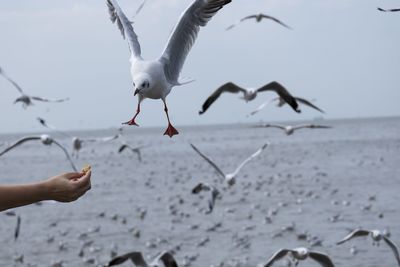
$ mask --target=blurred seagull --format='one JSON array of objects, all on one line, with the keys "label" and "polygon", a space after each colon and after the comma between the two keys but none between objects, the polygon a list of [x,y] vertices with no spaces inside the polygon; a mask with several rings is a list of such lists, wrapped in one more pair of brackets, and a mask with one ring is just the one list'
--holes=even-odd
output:
[{"label": "blurred seagull", "polygon": [[39,136],[31,136],[25,137],[19,140],[12,145],[5,149],[4,151],[0,152],[0,157],[2,156],[11,150],[26,142],[35,140],[39,140],[41,141],[43,145],[47,145],[48,146],[53,144],[53,143],[61,149],[62,149],[71,165],[74,171],[76,172],[77,170],[67,150],[59,143],[48,135],[41,135]]},{"label": "blurred seagull", "polygon": [[308,124],[293,126],[289,125],[285,126],[276,124],[266,124],[261,126],[266,128],[271,127],[281,129],[288,135],[292,135],[296,130],[307,128],[314,129],[324,129],[331,128],[333,127],[320,125]]},{"label": "blurred seagull", "polygon": [[[276,102],[277,102],[277,107],[281,107],[285,105],[286,103],[286,101],[281,97],[278,97],[268,100],[260,105],[260,106],[249,114],[249,116],[255,115],[255,114],[259,112],[271,103]],[[322,113],[326,113],[325,112],[316,106],[314,105],[309,101],[305,99],[297,97],[294,97],[298,103],[300,103],[310,107]]]},{"label": "blurred seagull", "polygon": [[382,232],[378,230],[367,230],[357,229],[353,231],[343,239],[341,241],[337,242],[337,245],[343,244],[351,239],[356,237],[369,236],[371,237],[373,241],[373,245],[375,245],[379,246],[380,241],[382,241],[382,240],[390,247],[394,254],[399,266],[400,266],[400,256],[399,251],[397,245],[393,242]]},{"label": "blurred seagull", "polygon": [[276,18],[265,14],[260,13],[258,14],[250,15],[243,18],[234,24],[233,24],[226,28],[226,30],[230,30],[238,25],[242,22],[246,20],[253,19],[258,23],[262,21],[260,20],[267,19],[271,20],[279,24],[288,29],[293,29],[281,21]]},{"label": "blurred seagull", "polygon": [[2,68],[0,68],[0,74],[6,79],[18,90],[21,95],[21,96],[17,98],[14,102],[14,104],[20,102],[21,102],[24,108],[33,105],[33,101],[49,102],[53,102],[57,103],[64,102],[69,100],[69,98],[52,100],[43,98],[41,97],[34,96],[30,96],[24,93],[21,87],[14,81],[4,72]]},{"label": "blurred seagull", "polygon": [[123,143],[119,148],[118,153],[121,153],[127,149],[128,149],[132,152],[136,154],[137,154],[138,158],[139,161],[142,162],[141,151],[141,149],[146,147],[147,146],[143,146],[133,147],[126,143]]},{"label": "blurred seagull", "polygon": [[221,94],[226,92],[233,93],[243,93],[243,99],[247,102],[254,100],[259,92],[272,91],[276,93],[297,112],[299,113],[298,105],[295,98],[280,84],[274,81],[263,86],[257,89],[249,88],[243,88],[231,82],[226,83],[217,89],[212,95],[208,97],[204,104],[203,103],[202,110],[198,112],[200,115],[206,112],[209,107],[219,98]]},{"label": "blurred seagull", "polygon": [[192,144],[190,144],[193,149],[204,159],[213,167],[216,171],[230,186],[234,184],[235,184],[235,178],[242,168],[248,163],[259,155],[260,155],[263,150],[270,144],[266,143],[259,149],[253,154],[239,165],[236,170],[232,173],[225,174],[215,163],[201,152]]},{"label": "blurred seagull", "polygon": [[134,18],[140,13],[144,6],[147,0],[144,0],[137,9],[134,16],[132,17]]},{"label": "blurred seagull", "polygon": [[141,56],[141,48],[136,34],[131,23],[127,18],[118,4],[116,0],[107,0],[108,7],[111,21],[117,24],[122,36],[127,39],[131,54],[131,74],[133,81],[134,91],[134,95],[138,95],[138,104],[136,113],[132,119],[124,124],[133,125],[139,125],[134,121],[140,112],[140,104],[145,98],[158,99],[162,99],[168,122],[168,127],[164,134],[171,137],[179,133],[172,125],[169,118],[166,98],[173,87],[189,83],[179,81],[179,76],[187,56],[195,42],[196,38],[201,27],[206,25],[211,18],[222,8],[232,0],[195,0],[182,15],[171,36],[165,49],[160,58],[152,61],[144,61]]},{"label": "blurred seagull", "polygon": [[210,198],[208,201],[208,205],[209,209],[206,213],[208,214],[212,212],[214,208],[216,199],[220,194],[220,193],[217,188],[208,184],[202,183],[200,183],[192,189],[192,193],[194,194],[198,194],[203,191],[209,191],[210,193]]},{"label": "blurred seagull", "polygon": [[379,11],[386,12],[399,12],[400,10],[400,8],[392,9],[383,9],[379,7],[377,8]]},{"label": "blurred seagull", "polygon": [[308,249],[304,248],[297,248],[292,250],[288,249],[282,249],[275,253],[268,261],[263,267],[268,267],[272,266],[275,261],[279,260],[287,255],[291,256],[295,262],[295,266],[298,266],[297,265],[300,260],[304,260],[308,258],[310,258],[318,262],[321,266],[326,267],[334,267],[334,265],[330,258],[325,254],[318,252],[309,251]]},{"label": "blurred seagull", "polygon": [[64,132],[60,131],[55,127],[47,123],[45,119],[38,117],[37,119],[41,125],[58,133],[68,138],[72,138],[72,146],[73,150],[72,155],[78,158],[80,150],[81,150],[84,143],[103,142],[109,142],[119,138],[121,134],[115,134],[115,135],[97,138],[88,138],[84,139],[74,136],[68,134]]},{"label": "blurred seagull", "polygon": [[119,256],[110,261],[106,267],[109,267],[113,266],[120,265],[127,261],[127,260],[131,260],[134,265],[140,267],[161,267],[160,262],[162,262],[164,267],[178,267],[178,265],[173,256],[168,252],[163,252],[161,253],[149,264],[146,262],[141,252],[132,252],[121,256]]}]

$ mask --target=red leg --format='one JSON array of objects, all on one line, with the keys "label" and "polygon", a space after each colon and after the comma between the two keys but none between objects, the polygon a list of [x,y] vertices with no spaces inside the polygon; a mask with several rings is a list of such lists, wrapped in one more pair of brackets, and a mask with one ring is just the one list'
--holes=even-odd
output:
[{"label": "red leg", "polygon": [[166,114],[168,121],[168,127],[165,132],[164,135],[168,135],[171,139],[174,135],[178,135],[179,133],[172,125],[170,122],[168,111],[168,110],[165,100],[163,100],[164,104],[164,110]]},{"label": "red leg", "polygon": [[133,118],[129,121],[122,124],[131,125],[139,126],[135,121],[136,118],[140,112],[140,108],[141,100],[139,99],[136,113]]}]

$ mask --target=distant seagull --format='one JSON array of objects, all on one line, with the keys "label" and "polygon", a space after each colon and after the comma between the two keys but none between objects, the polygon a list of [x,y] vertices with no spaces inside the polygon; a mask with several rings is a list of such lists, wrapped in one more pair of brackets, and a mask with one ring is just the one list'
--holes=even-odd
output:
[{"label": "distant seagull", "polygon": [[0,157],[2,156],[11,150],[24,143],[30,141],[39,140],[41,141],[43,145],[47,145],[48,146],[53,144],[53,143],[61,149],[62,149],[71,165],[74,171],[76,172],[77,170],[67,150],[59,143],[48,135],[41,135],[39,136],[31,136],[25,137],[19,140],[12,145],[5,149],[4,151],[0,152]]},{"label": "distant seagull", "polygon": [[216,171],[228,184],[228,185],[232,185],[235,184],[235,178],[242,168],[248,163],[255,158],[260,155],[263,150],[270,144],[266,143],[259,149],[253,154],[239,165],[236,170],[232,173],[225,174],[215,163],[201,152],[192,144],[190,144],[193,149],[204,159],[213,167]]},{"label": "distant seagull", "polygon": [[320,125],[308,124],[293,126],[289,125],[285,126],[276,124],[266,124],[260,127],[270,128],[269,127],[277,128],[282,130],[288,135],[292,135],[296,130],[308,128],[311,129],[326,129],[331,128],[333,127]]},{"label": "distant seagull", "polygon": [[72,146],[73,150],[72,155],[78,158],[79,153],[84,143],[103,142],[109,142],[119,138],[121,134],[115,134],[115,135],[98,138],[88,138],[84,139],[74,136],[68,134],[64,132],[59,130],[55,127],[47,123],[45,119],[38,117],[37,119],[39,123],[43,126],[56,132],[68,138],[72,138]]},{"label": "distant seagull", "polygon": [[126,143],[123,143],[119,148],[118,153],[121,153],[127,149],[131,151],[136,154],[137,154],[138,158],[139,161],[142,162],[141,151],[141,149],[146,147],[147,146],[143,146],[133,147]]},{"label": "distant seagull", "polygon": [[208,209],[207,214],[211,213],[213,211],[215,204],[215,202],[220,193],[217,188],[208,184],[202,183],[200,183],[192,189],[192,193],[194,194],[198,194],[203,191],[209,191],[210,193],[210,197],[208,203],[209,211]]},{"label": "distant seagull", "polygon": [[253,19],[255,19],[257,23],[261,22],[261,20],[266,19],[272,20],[273,21],[289,29],[293,29],[281,21],[274,17],[260,13],[258,14],[250,15],[246,17],[243,18],[234,24],[226,28],[226,30],[230,30],[235,27],[242,22],[246,20]]},{"label": "distant seagull", "polygon": [[263,86],[257,89],[249,88],[243,88],[231,82],[226,83],[220,87],[210,96],[208,98],[203,105],[202,110],[198,112],[200,115],[206,112],[209,107],[219,98],[221,94],[226,92],[233,93],[243,93],[243,99],[247,102],[254,100],[259,92],[272,91],[276,93],[297,112],[299,113],[298,105],[295,98],[280,84],[274,81]]},{"label": "distant seagull", "polygon": [[353,238],[358,237],[369,236],[371,237],[373,241],[373,245],[379,245],[380,241],[383,240],[390,247],[394,254],[399,266],[400,266],[400,256],[399,251],[397,245],[393,242],[382,232],[378,230],[366,230],[356,229],[348,235],[342,240],[338,242],[337,241],[337,245],[343,244]]},{"label": "distant seagull", "polygon": [[392,9],[383,9],[379,7],[377,8],[379,11],[386,12],[399,12],[400,10],[400,8]]},{"label": "distant seagull", "polygon": [[[286,102],[283,98],[279,97],[278,97],[268,100],[260,105],[260,106],[249,114],[249,116],[255,115],[255,114],[259,112],[271,103],[276,102],[277,102],[277,107],[281,107],[285,105],[286,103]],[[322,113],[326,113],[323,110],[314,105],[309,101],[305,99],[297,97],[294,97],[298,103],[300,103],[310,107]]]},{"label": "distant seagull", "polygon": [[120,256],[119,256],[110,261],[106,267],[117,266],[115,265],[120,265],[129,260],[136,266],[141,267],[161,267],[160,262],[164,263],[163,264],[162,267],[178,267],[178,265],[173,256],[168,252],[163,252],[161,253],[149,264],[146,262],[141,252],[133,252]]},{"label": "distant seagull", "polygon": [[326,267],[334,267],[334,265],[330,258],[325,254],[318,252],[309,251],[308,249],[304,248],[297,248],[292,250],[288,249],[282,249],[275,253],[268,261],[263,267],[268,267],[272,266],[275,261],[279,260],[287,255],[290,255],[296,263],[295,264],[296,267],[298,263],[298,261],[303,260],[310,258],[318,262],[321,266]]},{"label": "distant seagull", "polygon": [[34,96],[30,96],[24,93],[21,87],[14,81],[4,72],[2,68],[0,68],[0,74],[6,79],[18,90],[21,95],[21,96],[17,98],[14,102],[14,104],[20,102],[22,103],[24,108],[33,105],[33,101],[50,102],[54,102],[58,103],[68,101],[69,99],[70,98],[52,100],[43,98],[41,97]]},{"label": "distant seagull", "polygon": [[160,58],[152,61],[144,61],[141,56],[141,48],[136,34],[131,23],[127,18],[119,6],[116,0],[107,0],[110,17],[112,22],[117,24],[124,38],[127,38],[131,54],[131,73],[135,90],[134,95],[138,95],[138,104],[136,113],[132,119],[124,124],[133,125],[138,125],[135,120],[140,111],[140,104],[145,98],[158,99],[162,99],[168,122],[168,127],[164,134],[171,137],[179,133],[172,125],[169,118],[166,98],[173,87],[188,83],[179,81],[179,76],[187,56],[195,42],[196,38],[201,27],[206,25],[211,18],[222,8],[232,0],[195,0],[183,14],[179,22],[176,26],[163,53]]}]

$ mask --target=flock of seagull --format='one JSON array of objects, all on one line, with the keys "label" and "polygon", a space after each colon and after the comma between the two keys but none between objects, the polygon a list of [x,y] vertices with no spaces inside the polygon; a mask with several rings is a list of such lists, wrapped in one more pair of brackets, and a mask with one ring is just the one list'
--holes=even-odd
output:
[{"label": "flock of seagull", "polygon": [[[141,55],[141,47],[134,29],[132,21],[128,18],[115,0],[106,0],[111,21],[116,24],[122,35],[127,41],[130,52],[131,72],[134,94],[138,96],[138,102],[136,111],[133,117],[123,124],[138,126],[136,119],[141,111],[140,106],[142,101],[147,98],[162,100],[168,124],[164,134],[170,137],[179,134],[178,130],[173,126],[170,120],[166,99],[173,87],[193,82],[180,80],[180,72],[201,28],[207,25],[214,15],[233,0],[194,0],[182,15],[179,22],[175,27],[160,57],[154,60],[144,60]],[[254,100],[259,93],[273,91],[277,96],[266,101],[247,116],[252,116],[259,112],[272,103],[276,103],[278,107],[289,105],[295,112],[300,113],[299,103],[323,113],[324,111],[305,98],[295,97],[280,83],[274,81],[257,88],[246,88],[239,86],[232,82],[227,82],[215,90],[206,100],[198,114],[203,115],[217,99],[224,93],[241,94],[244,101],[248,102]],[[0,153],[0,157],[19,146],[31,141],[39,141],[46,146],[55,145],[63,151],[73,170],[78,171],[72,158],[78,158],[79,152],[85,144],[110,142],[116,140],[120,141],[118,152],[129,151],[138,155],[138,160],[142,162],[141,150],[149,145],[133,147],[124,139],[122,126],[115,135],[98,138],[83,138],[71,135],[47,123],[45,119],[38,117],[38,122],[44,127],[71,140],[72,148],[72,153],[52,137],[46,134],[34,136],[26,136],[9,145]],[[335,267],[328,255],[302,247],[291,249],[284,248],[278,251],[262,266],[267,267],[271,266],[277,261],[287,256],[291,257],[296,266],[301,261],[308,259],[316,260],[323,267]],[[151,263],[147,263],[142,254],[137,251],[114,257],[107,266],[119,265],[129,260],[135,265],[141,267],[158,267],[162,263],[164,267],[178,267],[177,263],[170,252],[165,251],[156,256]],[[193,150],[212,167],[221,179],[222,183],[231,187],[235,185],[238,174],[245,165],[256,158],[268,147],[270,143],[266,143],[247,158],[231,173],[226,173],[212,160],[197,148],[194,144],[190,144]],[[372,230],[356,229],[336,244],[340,245],[357,237],[370,236],[376,245],[382,240],[390,247],[400,267],[400,256],[396,244],[380,231]],[[0,67],[0,74],[16,88],[21,95],[13,103],[21,102],[24,108],[32,106],[35,101],[60,103],[70,100],[66,98],[54,100],[26,94],[17,83],[13,80]],[[204,191],[209,193],[207,214],[212,213],[216,203],[221,195],[220,185],[200,181],[192,190],[192,194],[199,194]],[[264,124],[255,127],[276,128],[283,130],[286,135],[292,135],[295,131],[306,128],[313,129],[325,129],[331,126],[310,124],[294,125]],[[258,23],[264,19],[271,20],[291,30],[287,24],[272,16],[261,13],[247,16],[225,29],[228,30],[237,27],[240,23],[253,19]],[[21,221],[19,216],[14,239],[18,238]],[[134,18],[138,15],[143,8],[146,1],[143,2],[136,11]],[[377,9],[383,12],[396,12],[400,9]]]}]

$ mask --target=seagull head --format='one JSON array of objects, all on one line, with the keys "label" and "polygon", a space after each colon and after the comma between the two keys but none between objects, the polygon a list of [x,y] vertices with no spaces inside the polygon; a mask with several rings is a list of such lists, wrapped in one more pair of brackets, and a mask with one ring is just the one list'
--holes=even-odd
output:
[{"label": "seagull head", "polygon": [[140,75],[133,80],[133,85],[135,90],[134,95],[138,95],[136,94],[142,95],[146,94],[146,92],[150,90],[152,86],[151,80],[149,76],[147,75]]}]

